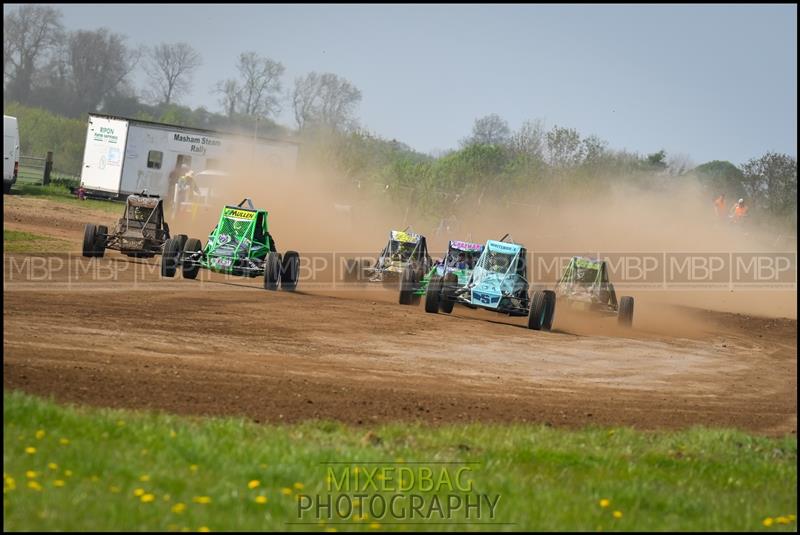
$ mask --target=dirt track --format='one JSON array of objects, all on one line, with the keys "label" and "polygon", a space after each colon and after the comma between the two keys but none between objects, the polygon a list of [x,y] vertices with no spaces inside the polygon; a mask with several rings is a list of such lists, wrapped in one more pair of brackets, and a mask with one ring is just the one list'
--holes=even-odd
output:
[{"label": "dirt track", "polygon": [[[558,313],[552,334],[525,330],[523,320],[457,307],[452,316],[425,314],[421,307],[402,307],[392,302],[395,296],[381,291],[312,290],[290,294],[260,290],[258,280],[228,279],[213,274],[202,281],[160,279],[157,269],[159,259],[138,262],[111,252],[106,258],[94,260],[52,255],[45,260],[63,265],[49,280],[34,280],[37,272],[24,269],[27,254],[5,255],[4,266],[4,386],[69,401],[105,406],[162,409],[183,414],[244,415],[256,421],[296,421],[307,418],[334,418],[355,424],[394,420],[451,421],[526,421],[568,426],[599,424],[630,425],[645,429],[685,427],[698,424],[741,428],[767,434],[796,433],[796,320],[750,318],[732,314],[674,308],[649,316],[646,296],[637,301],[637,330],[628,333],[615,330],[612,319],[588,322]],[[20,200],[4,203],[5,227],[47,234],[40,219],[18,217]],[[66,215],[61,219],[56,236],[80,244],[82,216]]]}]

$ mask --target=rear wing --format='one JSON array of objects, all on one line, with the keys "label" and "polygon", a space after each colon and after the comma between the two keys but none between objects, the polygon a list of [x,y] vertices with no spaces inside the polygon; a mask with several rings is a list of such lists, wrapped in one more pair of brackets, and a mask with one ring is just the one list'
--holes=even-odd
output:
[{"label": "rear wing", "polygon": [[390,233],[390,240],[395,241],[415,244],[420,242],[423,236],[412,232],[392,230]]},{"label": "rear wing", "polygon": [[482,252],[485,244],[460,241],[455,240],[451,240],[448,245],[449,249],[467,252]]}]

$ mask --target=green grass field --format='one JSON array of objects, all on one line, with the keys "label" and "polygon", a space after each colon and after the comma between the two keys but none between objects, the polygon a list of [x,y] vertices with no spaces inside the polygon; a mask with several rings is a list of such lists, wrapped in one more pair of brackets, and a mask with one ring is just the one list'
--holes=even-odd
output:
[{"label": "green grass field", "polygon": [[[679,432],[647,433],[624,429],[593,429],[570,431],[534,426],[466,425],[428,426],[400,424],[353,428],[336,423],[312,422],[295,425],[257,425],[237,419],[206,419],[128,411],[67,407],[16,392],[4,392],[4,530],[325,530],[476,529],[523,530],[737,530],[796,531],[797,439],[753,437],[735,431],[695,429]],[[372,473],[384,497],[401,494],[399,505],[411,494],[419,494],[426,505],[418,519],[357,512],[322,520],[313,514],[298,515],[298,506],[317,496],[353,496],[357,493],[328,489],[345,469],[366,471],[390,467],[418,474],[413,491],[397,493],[391,472]],[[440,485],[442,468],[463,485],[472,482],[465,495],[499,497],[493,519],[485,510],[474,526],[456,523],[466,521],[464,508],[443,515],[430,513],[434,495],[451,500],[449,487],[439,485],[439,492],[426,492],[419,470],[429,468]],[[380,493],[368,488],[364,504]]]},{"label": "green grass field", "polygon": [[13,194],[39,197],[70,205],[80,206],[85,208],[101,210],[108,212],[121,214],[124,207],[124,202],[118,201],[109,201],[89,199],[81,200],[71,193],[68,188],[62,185],[54,184],[43,186],[38,184],[22,182],[18,182],[13,186],[12,191]]},{"label": "green grass field", "polygon": [[54,252],[64,252],[69,250],[74,245],[67,241],[47,236],[25,232],[3,229],[3,251],[10,253],[19,253],[30,252],[34,253],[43,251]]}]

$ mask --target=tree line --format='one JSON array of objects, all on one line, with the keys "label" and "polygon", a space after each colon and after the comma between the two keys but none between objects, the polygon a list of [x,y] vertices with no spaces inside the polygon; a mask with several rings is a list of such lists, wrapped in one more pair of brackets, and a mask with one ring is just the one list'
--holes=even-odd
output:
[{"label": "tree line", "polygon": [[[459,147],[434,157],[415,151],[401,142],[381,138],[360,127],[356,113],[363,94],[351,82],[333,73],[309,72],[286,86],[284,64],[254,51],[242,52],[235,60],[236,76],[220,80],[208,90],[219,106],[218,111],[179,105],[193,85],[193,76],[202,63],[202,55],[187,43],[163,43],[148,47],[127,45],[126,38],[107,29],[64,31],[59,8],[26,4],[4,16],[4,108],[8,114],[30,118],[20,122],[23,151],[54,150],[61,171],[79,173],[86,113],[95,111],[198,128],[254,132],[254,128],[265,135],[294,136],[302,141],[301,161],[323,162],[353,184],[380,183],[391,196],[410,198],[420,208],[433,214],[468,196],[475,202],[513,199],[527,193],[558,195],[591,195],[622,182],[651,189],[666,188],[685,179],[696,179],[703,185],[709,198],[724,193],[732,200],[743,196],[754,210],[797,226],[797,164],[794,156],[769,152],[738,165],[723,160],[694,165],[689,156],[658,151],[647,155],[613,149],[596,135],[584,136],[575,129],[557,125],[547,128],[541,120],[528,120],[515,131],[496,113],[476,119],[471,132],[460,141]],[[132,85],[133,74],[139,67],[146,76],[147,86],[139,91]],[[287,105],[295,123],[291,127],[279,124],[276,119]]]}]

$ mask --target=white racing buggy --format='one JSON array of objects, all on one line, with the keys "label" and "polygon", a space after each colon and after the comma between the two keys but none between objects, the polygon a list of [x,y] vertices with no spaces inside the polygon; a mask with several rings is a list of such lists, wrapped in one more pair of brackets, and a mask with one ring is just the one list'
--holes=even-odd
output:
[{"label": "white racing buggy", "polygon": [[623,296],[618,300],[613,284],[609,281],[607,263],[601,260],[578,256],[574,256],[570,261],[555,288],[555,293],[558,301],[573,309],[599,314],[617,316],[619,325],[626,327],[632,327],[634,307],[634,298],[629,296]]}]

